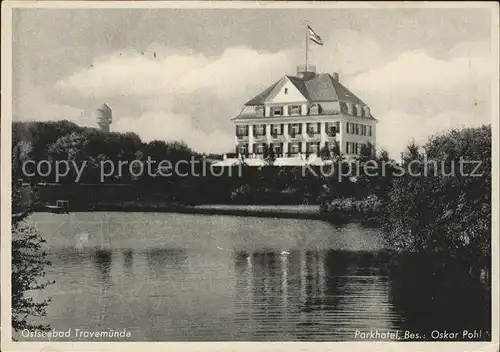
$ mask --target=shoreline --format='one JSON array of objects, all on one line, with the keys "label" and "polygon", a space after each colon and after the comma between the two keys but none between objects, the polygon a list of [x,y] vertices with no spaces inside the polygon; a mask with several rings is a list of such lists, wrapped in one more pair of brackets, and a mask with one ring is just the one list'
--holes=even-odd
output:
[{"label": "shoreline", "polygon": [[[224,215],[249,217],[272,218],[302,219],[332,221],[339,222],[376,222],[377,215],[354,213],[330,213],[320,212],[319,205],[243,205],[221,204],[210,204],[191,206],[176,204],[141,204],[134,203],[122,204],[109,204],[97,204],[90,206],[71,209],[70,212],[104,212],[108,211],[119,212],[150,212],[169,213],[188,214],[211,215]],[[40,213],[49,211],[43,207],[37,207],[35,212]]]}]

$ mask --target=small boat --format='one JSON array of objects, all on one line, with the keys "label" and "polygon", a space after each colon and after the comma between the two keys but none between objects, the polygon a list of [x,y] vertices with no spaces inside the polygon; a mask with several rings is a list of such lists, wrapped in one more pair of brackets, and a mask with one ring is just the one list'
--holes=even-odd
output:
[{"label": "small boat", "polygon": [[62,214],[69,214],[69,201],[67,200],[57,200],[55,205],[46,205],[47,210],[51,213]]}]

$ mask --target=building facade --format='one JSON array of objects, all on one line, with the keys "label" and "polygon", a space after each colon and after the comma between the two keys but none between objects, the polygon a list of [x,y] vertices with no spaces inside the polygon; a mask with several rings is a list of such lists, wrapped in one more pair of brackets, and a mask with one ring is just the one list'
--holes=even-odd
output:
[{"label": "building facade", "polygon": [[368,142],[376,144],[376,121],[367,105],[340,83],[338,74],[315,73],[315,67],[311,66],[307,68],[298,66],[296,76],[285,76],[246,103],[238,116],[232,119],[235,126],[235,151],[242,158],[262,158],[266,147],[272,148],[276,157],[285,159],[290,158],[300,158],[304,160],[310,160],[315,157],[319,157],[320,150],[325,147],[333,150],[336,142],[341,153],[348,158],[358,155],[362,145]]}]

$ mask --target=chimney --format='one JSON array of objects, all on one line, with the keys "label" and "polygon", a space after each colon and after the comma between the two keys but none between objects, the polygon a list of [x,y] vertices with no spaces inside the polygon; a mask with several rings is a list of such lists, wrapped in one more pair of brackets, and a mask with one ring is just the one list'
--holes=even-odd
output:
[{"label": "chimney", "polygon": [[304,65],[298,65],[297,68],[297,77],[304,80],[308,80],[314,78],[316,74],[316,66],[312,65],[307,65],[307,67]]},{"label": "chimney", "polygon": [[335,72],[332,74],[332,75],[335,81],[339,82],[339,73]]}]

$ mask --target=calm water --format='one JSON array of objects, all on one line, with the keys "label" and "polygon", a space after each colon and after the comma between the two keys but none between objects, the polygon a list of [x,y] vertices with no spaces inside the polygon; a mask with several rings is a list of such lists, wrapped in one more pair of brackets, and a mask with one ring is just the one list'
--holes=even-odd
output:
[{"label": "calm water", "polygon": [[[47,251],[53,264],[47,271],[47,278],[57,280],[43,294],[52,297],[45,322],[57,330],[82,329],[91,331],[128,329],[135,341],[255,340],[354,340],[356,330],[364,332],[375,330],[423,331],[437,329],[484,329],[488,327],[487,292],[480,287],[449,288],[415,282],[413,277],[395,279],[391,273],[387,256],[383,254],[382,233],[376,229],[364,228],[357,224],[337,226],[322,221],[147,213],[75,213],[63,216],[37,212],[30,220],[42,233],[47,241]],[[482,339],[488,338],[488,331],[482,331]]]}]

